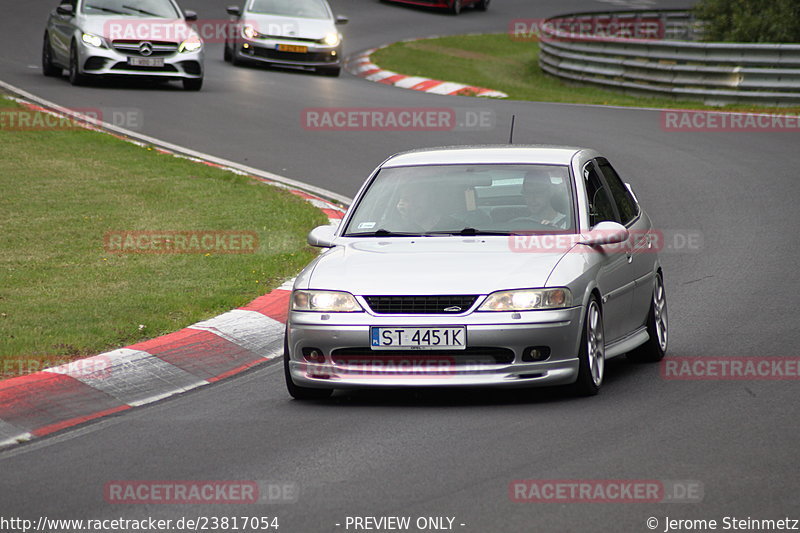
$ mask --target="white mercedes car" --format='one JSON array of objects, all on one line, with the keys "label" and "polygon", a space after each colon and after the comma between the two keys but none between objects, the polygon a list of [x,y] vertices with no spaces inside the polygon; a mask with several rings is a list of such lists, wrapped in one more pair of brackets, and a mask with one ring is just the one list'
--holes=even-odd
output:
[{"label": "white mercedes car", "polygon": [[130,76],[154,78],[166,80],[181,80],[185,89],[194,91],[202,89],[204,73],[203,41],[188,23],[197,19],[197,15],[190,11],[183,12],[174,0],[65,0],[50,14],[45,31],[42,52],[42,69],[45,76],[60,76],[66,68],[69,72],[69,80],[74,85],[83,85],[100,76]]}]

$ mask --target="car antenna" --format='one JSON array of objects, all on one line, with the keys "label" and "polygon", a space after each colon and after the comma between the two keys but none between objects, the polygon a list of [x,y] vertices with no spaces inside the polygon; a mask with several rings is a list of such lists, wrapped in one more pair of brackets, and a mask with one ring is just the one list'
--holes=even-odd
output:
[{"label": "car antenna", "polygon": [[512,115],[511,125],[510,129],[509,144],[513,144],[513,139],[515,120],[515,115]]}]

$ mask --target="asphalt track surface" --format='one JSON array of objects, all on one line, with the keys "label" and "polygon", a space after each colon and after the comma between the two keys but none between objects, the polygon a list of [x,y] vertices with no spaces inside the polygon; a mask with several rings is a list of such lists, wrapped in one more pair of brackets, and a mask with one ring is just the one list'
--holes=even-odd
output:
[{"label": "asphalt track surface", "polygon": [[[301,403],[288,399],[280,367],[273,364],[198,391],[46,438],[0,454],[0,516],[33,518],[177,518],[183,516],[278,516],[282,532],[342,531],[346,516],[451,516],[460,531],[647,531],[647,517],[678,519],[769,518],[798,517],[800,486],[798,381],[678,381],[661,379],[658,365],[633,365],[623,359],[610,362],[600,396],[576,400],[557,391],[477,391],[367,392],[337,395],[327,403]],[[589,146],[605,153],[634,188],[659,228],[702,234],[702,249],[663,251],[671,321],[670,356],[798,356],[794,307],[800,288],[796,274],[798,261],[796,202],[800,197],[796,163],[797,132],[683,133],[662,131],[659,111],[439,97],[375,84],[345,74],[339,79],[262,68],[234,68],[221,61],[221,45],[208,45],[206,85],[201,93],[184,93],[178,86],[106,85],[74,89],[63,79],[44,79],[37,67],[44,20],[55,2],[3,0],[0,22],[0,79],[67,107],[136,108],[144,114],[142,133],[353,196],[368,171],[393,152],[422,146],[505,142],[510,115],[517,114],[515,141]],[[605,9],[614,4],[591,1],[495,0],[487,14],[468,11],[458,18],[366,0],[339,0],[333,8],[352,19],[345,29],[348,54],[407,37],[506,30],[510,19],[540,17],[576,10]],[[271,480],[296,484],[301,491],[297,503],[278,505],[109,505],[103,498],[103,485],[112,480],[187,480]],[[311,132],[303,129],[300,118],[304,107],[451,107],[493,111],[498,128],[464,132]],[[616,479],[695,480],[705,488],[701,503],[512,503],[507,490],[515,479]],[[224,2],[200,0],[182,3],[205,18],[224,18]]]}]

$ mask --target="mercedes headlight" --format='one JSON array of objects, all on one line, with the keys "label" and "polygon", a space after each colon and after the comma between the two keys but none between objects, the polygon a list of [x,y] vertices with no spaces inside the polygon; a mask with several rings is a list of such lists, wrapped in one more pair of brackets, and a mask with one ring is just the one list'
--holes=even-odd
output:
[{"label": "mercedes headlight", "polygon": [[357,302],[352,294],[346,292],[336,291],[314,290],[295,290],[292,295],[291,308],[294,311],[335,312],[355,312],[362,311],[361,307]]},{"label": "mercedes headlight", "polygon": [[334,32],[330,32],[323,39],[323,44],[330,46],[337,46],[341,42],[341,38],[339,34]]},{"label": "mercedes headlight", "polygon": [[195,35],[186,40],[180,45],[179,50],[181,52],[194,52],[199,51],[202,47],[202,41]]},{"label": "mercedes headlight", "polygon": [[572,295],[568,288],[553,288],[551,289],[532,289],[501,291],[495,292],[489,295],[483,304],[479,307],[478,311],[519,311],[566,308],[572,306]]},{"label": "mercedes headlight", "polygon": [[91,34],[87,33],[82,33],[82,41],[87,44],[94,47],[100,48],[104,46],[104,43],[102,38],[96,35]]}]

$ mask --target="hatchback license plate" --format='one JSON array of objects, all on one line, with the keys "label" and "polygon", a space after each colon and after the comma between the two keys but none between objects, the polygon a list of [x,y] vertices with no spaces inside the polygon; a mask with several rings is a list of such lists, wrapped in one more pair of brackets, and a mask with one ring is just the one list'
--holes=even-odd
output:
[{"label": "hatchback license plate", "polygon": [[466,329],[463,325],[459,327],[371,327],[371,346],[373,350],[402,348],[431,350],[436,349],[466,349]]},{"label": "hatchback license plate", "polygon": [[133,57],[129,57],[128,60],[129,65],[133,66],[146,67],[164,67],[164,58],[151,58]]},{"label": "hatchback license plate", "polygon": [[278,44],[277,47],[278,51],[298,53],[307,53],[308,49],[306,46],[281,44]]}]

